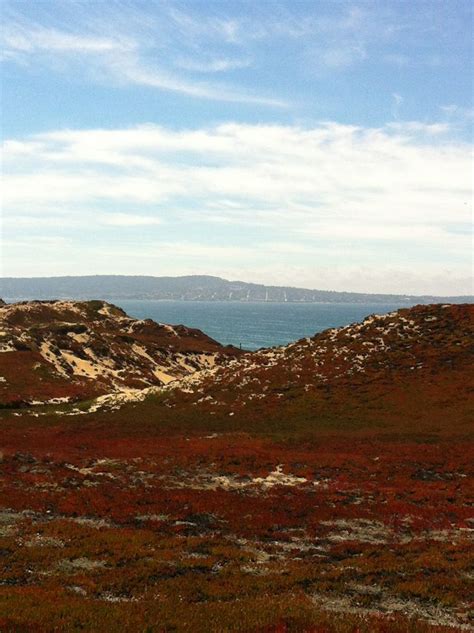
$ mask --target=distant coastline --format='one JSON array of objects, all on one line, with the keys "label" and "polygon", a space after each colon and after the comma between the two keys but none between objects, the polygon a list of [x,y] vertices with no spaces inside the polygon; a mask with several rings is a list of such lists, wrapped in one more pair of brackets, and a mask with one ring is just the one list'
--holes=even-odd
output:
[{"label": "distant coastline", "polygon": [[106,275],[90,276],[39,277],[27,278],[2,278],[0,284],[0,296],[6,300],[57,299],[147,300],[160,301],[193,301],[251,303],[312,303],[316,304],[371,303],[392,303],[402,306],[435,303],[473,303],[474,299],[473,295],[457,296],[367,293],[323,290],[286,286],[270,286],[239,281],[230,281],[219,277],[209,276],[191,276],[169,277]]},{"label": "distant coastline", "polygon": [[[332,301],[322,301],[290,300],[286,301],[272,300],[233,300],[217,299],[159,298],[135,296],[117,297],[105,295],[108,302],[133,301],[168,303],[174,303],[178,302],[189,303],[200,303],[207,304],[211,303],[220,304],[246,304],[251,305],[272,304],[276,305],[295,304],[328,305],[351,305],[356,304],[369,306],[378,303],[384,306],[384,302],[375,300],[369,298],[365,301],[352,301],[348,300]],[[38,298],[37,296],[3,297],[4,302],[8,304],[12,303],[33,301],[90,300],[99,299],[95,296],[89,296],[73,297],[68,295],[66,296],[56,296],[49,298]],[[433,302],[424,301],[420,301],[419,304],[438,303],[442,303],[469,304],[474,303],[474,296],[438,297],[433,296]],[[414,294],[411,298],[399,303],[395,302],[400,307],[410,307],[417,304],[417,299],[424,299],[424,297],[418,297]],[[370,298],[378,295],[369,295]]]}]

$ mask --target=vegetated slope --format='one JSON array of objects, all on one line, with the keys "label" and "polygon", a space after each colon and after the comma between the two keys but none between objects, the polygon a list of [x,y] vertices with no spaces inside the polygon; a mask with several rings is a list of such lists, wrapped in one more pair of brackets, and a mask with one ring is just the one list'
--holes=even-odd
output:
[{"label": "vegetated slope", "polygon": [[50,400],[63,401],[83,399],[106,393],[166,384],[176,378],[213,366],[227,356],[239,353],[234,348],[223,346],[198,330],[185,327],[159,324],[151,320],[137,320],[130,318],[119,308],[101,301],[78,302],[60,301],[43,302],[34,301],[0,306],[0,404],[12,406]]},{"label": "vegetated slope", "polygon": [[329,291],[283,286],[269,286],[235,280],[231,281],[218,277],[206,275],[195,275],[176,277],[98,275],[93,276],[26,278],[2,278],[1,283],[1,292],[3,296],[18,299],[38,298],[43,299],[63,298],[74,299],[145,299],[168,300],[205,301],[315,302],[332,303],[350,302],[359,303],[392,303],[404,306],[416,303],[433,303],[439,301],[458,303],[470,301],[471,297],[438,297],[426,295],[422,296]]},{"label": "vegetated slope", "polygon": [[367,420],[373,410],[378,417],[403,414],[435,418],[445,414],[447,405],[454,411],[458,404],[465,412],[466,399],[472,387],[474,324],[474,305],[443,305],[437,304],[403,309],[382,316],[372,315],[360,323],[329,330],[286,346],[264,350],[232,360],[225,366],[194,376],[190,376],[170,386],[172,393],[166,406],[185,408],[192,404],[214,415],[221,414],[251,418],[276,418],[289,415],[311,419],[329,413],[339,413],[347,418],[362,413]]},{"label": "vegetated slope", "polygon": [[[362,323],[328,331],[285,347],[249,354],[153,390],[154,396],[109,409],[93,407],[76,419],[73,405],[1,411],[0,529],[2,560],[0,567],[0,630],[49,632],[172,631],[179,633],[355,633],[452,633],[472,630],[472,504],[473,458],[472,427],[467,427],[468,395],[472,354],[473,306],[426,306],[368,318]],[[389,423],[389,432],[372,427]],[[18,331],[30,331],[25,323]]]}]

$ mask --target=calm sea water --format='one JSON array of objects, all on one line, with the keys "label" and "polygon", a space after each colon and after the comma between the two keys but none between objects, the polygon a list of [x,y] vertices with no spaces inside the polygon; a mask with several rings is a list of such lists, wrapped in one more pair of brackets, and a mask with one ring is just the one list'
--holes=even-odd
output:
[{"label": "calm sea water", "polygon": [[150,318],[156,321],[171,324],[181,324],[200,329],[213,338],[224,344],[231,344],[251,350],[285,344],[303,337],[311,336],[328,328],[349,324],[361,320],[366,316],[374,313],[381,314],[397,309],[400,305],[390,304],[356,304],[352,303],[338,304],[268,303],[200,302],[137,300],[118,300],[110,300],[125,310],[130,316],[141,319]]}]

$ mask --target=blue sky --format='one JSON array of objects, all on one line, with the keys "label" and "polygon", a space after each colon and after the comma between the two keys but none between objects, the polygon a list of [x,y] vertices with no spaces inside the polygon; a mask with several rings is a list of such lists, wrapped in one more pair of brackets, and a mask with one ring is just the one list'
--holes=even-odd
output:
[{"label": "blue sky", "polygon": [[472,124],[472,2],[463,1],[372,2],[237,0],[172,2],[5,0],[2,5],[2,133],[4,138],[2,256],[2,274],[14,276],[77,274],[214,274],[236,279],[344,290],[450,294],[471,292]]}]

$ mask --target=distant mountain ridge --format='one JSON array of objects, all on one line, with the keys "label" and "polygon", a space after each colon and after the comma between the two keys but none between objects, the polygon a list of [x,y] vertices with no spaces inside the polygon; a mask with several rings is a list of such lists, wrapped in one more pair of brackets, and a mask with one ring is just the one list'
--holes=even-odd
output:
[{"label": "distant mountain ridge", "polygon": [[441,302],[454,303],[465,303],[474,301],[472,296],[449,296],[378,294],[316,290],[295,287],[275,286],[227,280],[219,277],[195,275],[176,277],[133,276],[111,275],[86,276],[41,277],[33,278],[5,278],[1,279],[0,296],[8,300],[33,299],[122,299],[208,301],[302,302],[309,303],[391,303],[405,305],[416,303],[425,304]]}]

